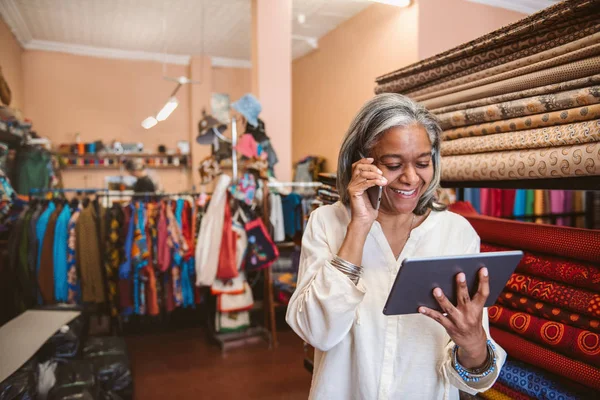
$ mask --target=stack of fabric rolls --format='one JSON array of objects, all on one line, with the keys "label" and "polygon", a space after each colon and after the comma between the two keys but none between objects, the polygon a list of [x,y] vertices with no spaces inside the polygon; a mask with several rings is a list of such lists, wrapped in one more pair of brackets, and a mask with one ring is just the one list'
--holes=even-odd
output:
[{"label": "stack of fabric rolls", "polygon": [[522,249],[525,255],[495,304],[488,309],[491,336],[507,351],[509,358],[494,387],[481,395],[490,399],[522,398],[539,398],[570,399],[591,398],[600,391],[600,251],[600,231],[596,231],[503,220],[478,214],[468,202],[457,202],[450,209],[466,217],[481,237],[481,252]]},{"label": "stack of fabric rolls", "polygon": [[418,101],[437,115],[444,130],[442,148],[443,182],[536,179],[600,175],[600,0],[569,0],[557,4],[518,22],[445,52],[378,78],[376,93],[393,92],[404,94]]}]

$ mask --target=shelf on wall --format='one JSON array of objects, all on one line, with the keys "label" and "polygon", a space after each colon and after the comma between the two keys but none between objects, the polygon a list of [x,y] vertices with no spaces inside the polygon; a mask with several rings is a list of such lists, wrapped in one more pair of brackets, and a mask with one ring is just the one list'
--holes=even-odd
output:
[{"label": "shelf on wall", "polygon": [[[125,167],[122,165],[107,165],[109,166],[101,165],[65,165],[61,166],[61,170],[119,170]],[[186,169],[190,167],[187,165],[177,165],[179,166],[171,165],[148,165],[147,168],[150,169]]]}]

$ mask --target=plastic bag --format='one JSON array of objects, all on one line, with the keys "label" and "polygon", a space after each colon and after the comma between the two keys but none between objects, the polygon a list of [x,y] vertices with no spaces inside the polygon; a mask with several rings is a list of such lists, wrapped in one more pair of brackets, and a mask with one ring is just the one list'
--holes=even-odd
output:
[{"label": "plastic bag", "polygon": [[133,380],[130,368],[129,360],[127,355],[123,354],[119,355],[105,355],[92,357],[88,359],[93,363],[97,381],[103,390],[107,392],[112,392],[124,398],[131,398],[133,391]]},{"label": "plastic bag", "polygon": [[126,344],[123,338],[119,337],[110,337],[90,337],[85,343],[82,350],[83,356],[84,358],[88,358],[105,355],[127,355]]},{"label": "plastic bag", "polygon": [[20,368],[0,384],[0,400],[32,400],[36,399],[37,389],[37,364],[34,358],[27,362]]},{"label": "plastic bag", "polygon": [[72,359],[78,357],[81,344],[84,339],[85,320],[81,315],[60,329],[52,336],[48,339],[39,351],[39,358],[43,361],[50,359]]},{"label": "plastic bag", "polygon": [[87,387],[83,386],[65,386],[51,391],[48,397],[48,400],[97,400],[99,397],[95,397],[91,389]]}]

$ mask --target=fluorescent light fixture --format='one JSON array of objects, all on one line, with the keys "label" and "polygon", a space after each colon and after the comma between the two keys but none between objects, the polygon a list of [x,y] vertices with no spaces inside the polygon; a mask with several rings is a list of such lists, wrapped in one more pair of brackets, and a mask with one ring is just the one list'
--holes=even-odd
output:
[{"label": "fluorescent light fixture", "polygon": [[143,128],[148,129],[149,129],[155,126],[158,122],[156,118],[152,116],[151,116],[143,120],[141,124]]},{"label": "fluorescent light fixture", "polygon": [[372,1],[384,4],[401,7],[406,7],[410,6],[411,2],[411,0],[370,0]]},{"label": "fluorescent light fixture", "polygon": [[163,121],[167,119],[173,111],[177,108],[178,104],[178,101],[176,97],[171,97],[165,105],[159,112],[156,117],[157,122],[158,121]]}]

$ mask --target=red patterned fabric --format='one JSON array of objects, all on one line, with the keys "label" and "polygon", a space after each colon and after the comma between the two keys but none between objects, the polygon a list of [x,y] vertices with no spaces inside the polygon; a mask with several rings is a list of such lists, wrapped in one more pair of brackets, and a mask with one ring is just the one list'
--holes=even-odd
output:
[{"label": "red patterned fabric", "polygon": [[597,390],[600,390],[600,369],[589,365],[580,361],[574,360],[530,342],[516,335],[491,326],[490,333],[492,337],[508,354],[514,358],[546,370]]},{"label": "red patterned fabric", "polygon": [[567,285],[557,283],[552,281],[540,279],[527,275],[516,273],[511,276],[506,286],[508,290],[526,295],[529,297],[547,302],[567,309],[573,311],[594,317],[600,317],[600,294],[581,289],[574,288]]},{"label": "red patterned fabric", "polygon": [[[600,266],[596,264],[576,262],[562,258],[542,256],[526,252],[516,270],[518,272],[531,275],[538,277],[568,284],[569,285],[600,292]],[[481,243],[481,252],[488,252],[512,250],[510,248]]]},{"label": "red patterned fabric", "polygon": [[590,230],[566,227],[537,224],[506,220],[479,215],[468,202],[458,202],[450,205],[450,210],[464,216],[471,224],[480,236],[482,242],[490,243],[517,248],[537,253],[543,253],[575,260],[600,263],[600,230]]},{"label": "red patterned fabric", "polygon": [[532,299],[522,295],[514,293],[504,290],[498,298],[497,303],[517,310],[526,312],[533,315],[553,321],[560,322],[575,327],[595,332],[600,332],[600,320],[591,318],[585,315],[571,312],[543,302]]},{"label": "red patterned fabric", "polygon": [[585,362],[600,367],[600,335],[561,323],[540,318],[523,312],[515,311],[496,305],[488,308],[488,312],[490,323],[503,329],[511,331],[526,339],[550,348],[571,358]]},{"label": "red patterned fabric", "polygon": [[504,385],[498,381],[496,381],[492,388],[505,395],[515,400],[528,400],[532,399],[531,397],[527,396],[527,395],[517,391]]}]

